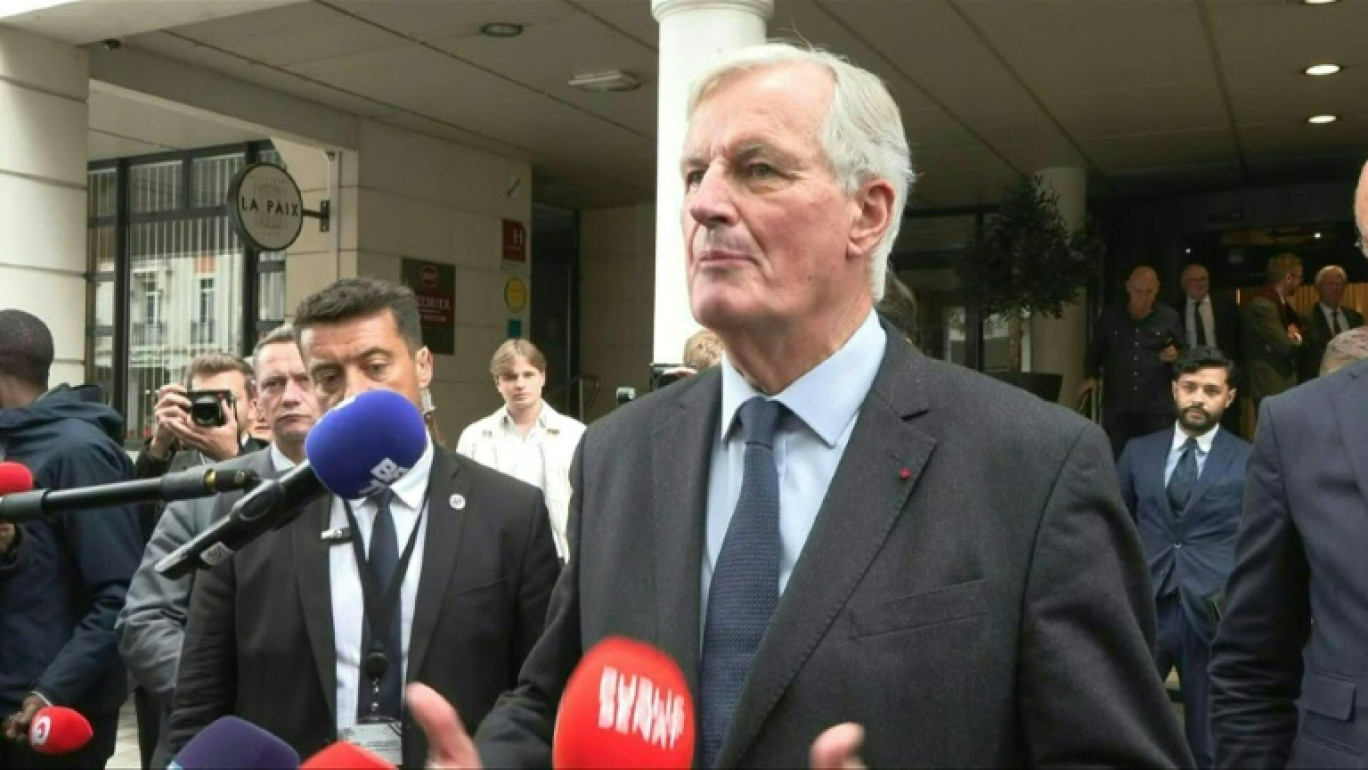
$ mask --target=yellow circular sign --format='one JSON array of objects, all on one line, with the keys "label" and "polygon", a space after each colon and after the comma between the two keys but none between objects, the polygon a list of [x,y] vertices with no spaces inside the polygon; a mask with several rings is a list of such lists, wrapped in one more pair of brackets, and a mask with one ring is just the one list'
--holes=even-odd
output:
[{"label": "yellow circular sign", "polygon": [[520,277],[514,276],[506,281],[504,289],[504,299],[508,311],[512,313],[520,313],[526,306],[528,295],[528,286]]}]

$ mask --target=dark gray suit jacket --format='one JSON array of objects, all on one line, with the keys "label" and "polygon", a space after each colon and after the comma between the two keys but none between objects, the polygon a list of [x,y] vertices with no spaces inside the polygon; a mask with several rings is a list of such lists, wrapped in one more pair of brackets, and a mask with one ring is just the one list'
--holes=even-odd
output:
[{"label": "dark gray suit jacket", "polygon": [[[811,743],[823,729],[852,720],[868,728],[863,758],[873,767],[1092,764],[1170,767],[1192,763],[1151,659],[1155,620],[1141,548],[1119,497],[1107,440],[1091,423],[1011,386],[922,356],[896,334],[889,334],[886,356],[760,650],[719,758],[719,765],[806,767]],[[697,703],[700,638],[700,570],[709,457],[720,426],[720,376],[713,369],[624,407],[589,427],[577,454],[569,531],[571,557],[553,595],[546,630],[523,670],[519,686],[486,719],[475,739],[488,767],[547,767],[560,692],[584,651],[613,634],[655,644],[680,663]]]},{"label": "dark gray suit jacket", "polygon": [[1368,715],[1356,691],[1368,691],[1368,495],[1368,362],[1362,362],[1263,402],[1248,473],[1235,567],[1228,583],[1226,610],[1213,647],[1211,712],[1217,767],[1361,767],[1368,748]]}]

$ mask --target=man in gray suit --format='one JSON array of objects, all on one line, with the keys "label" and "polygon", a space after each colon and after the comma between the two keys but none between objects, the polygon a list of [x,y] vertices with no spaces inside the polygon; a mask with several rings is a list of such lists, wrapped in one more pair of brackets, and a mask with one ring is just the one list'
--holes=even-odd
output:
[{"label": "man in gray suit", "polygon": [[[120,651],[134,679],[158,702],[160,727],[151,767],[165,767],[169,758],[168,723],[195,574],[176,579],[166,578],[155,571],[154,564],[204,531],[212,524],[215,496],[171,503],[158,521],[117,622]],[[275,329],[260,341],[254,353],[254,369],[257,386],[257,405],[272,428],[273,442],[269,449],[228,460],[219,467],[252,469],[264,478],[274,478],[281,469],[304,460],[304,442],[318,415],[318,406],[291,328],[287,325]]]},{"label": "man in gray suit", "polygon": [[927,359],[874,315],[911,177],[909,153],[896,104],[877,77],[828,54],[772,43],[735,53],[700,78],[691,95],[681,174],[687,277],[693,314],[725,342],[722,364],[618,410],[588,428],[574,464],[568,564],[553,594],[545,632],[523,667],[519,685],[484,720],[472,743],[449,706],[418,685],[410,688],[410,708],[429,735],[434,766],[549,767],[557,707],[568,678],[585,651],[612,635],[633,637],[660,648],[680,664],[697,706],[697,766],[841,766],[862,757],[875,766],[969,767],[1068,764],[1169,767],[1192,763],[1151,658],[1155,618],[1142,551],[1120,498],[1106,436],[1076,415],[965,369]]},{"label": "man in gray suit", "polygon": [[[1368,714],[1356,692],[1368,688],[1368,564],[1363,558],[1368,542],[1368,364],[1362,361],[1263,402],[1248,472],[1235,566],[1227,585],[1225,611],[1213,647],[1211,669],[1211,725],[1216,767],[1361,767],[1368,744]],[[1353,207],[1360,232],[1368,231],[1368,168],[1363,167]]]}]

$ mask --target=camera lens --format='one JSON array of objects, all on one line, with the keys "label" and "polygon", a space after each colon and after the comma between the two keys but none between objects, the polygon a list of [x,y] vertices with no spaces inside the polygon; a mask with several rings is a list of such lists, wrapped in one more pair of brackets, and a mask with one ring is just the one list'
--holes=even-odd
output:
[{"label": "camera lens", "polygon": [[220,399],[218,395],[213,393],[205,393],[192,396],[190,413],[192,420],[196,425],[204,427],[215,427],[225,424],[223,412],[220,406]]}]

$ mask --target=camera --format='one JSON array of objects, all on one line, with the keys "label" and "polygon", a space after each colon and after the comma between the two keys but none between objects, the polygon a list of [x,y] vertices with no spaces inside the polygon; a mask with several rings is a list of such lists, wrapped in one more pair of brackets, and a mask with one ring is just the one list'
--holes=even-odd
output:
[{"label": "camera", "polygon": [[200,390],[187,392],[187,397],[191,404],[190,413],[192,421],[195,425],[203,427],[218,427],[226,424],[226,415],[221,405],[225,403],[230,406],[234,405],[235,397],[231,390]]}]

